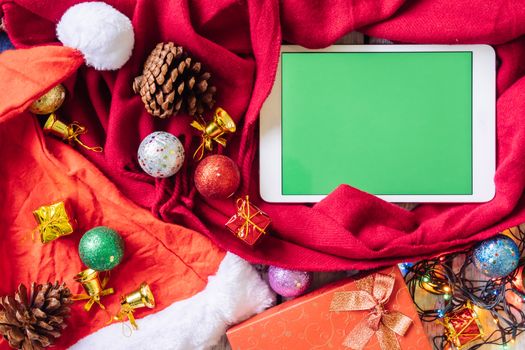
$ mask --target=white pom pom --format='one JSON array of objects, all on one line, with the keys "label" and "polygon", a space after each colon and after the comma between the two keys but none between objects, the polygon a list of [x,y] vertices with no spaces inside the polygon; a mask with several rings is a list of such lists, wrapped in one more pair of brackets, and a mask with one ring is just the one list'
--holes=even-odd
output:
[{"label": "white pom pom", "polygon": [[57,26],[57,35],[59,39],[64,45],[78,50],[82,52],[87,64],[99,70],[113,70],[121,68],[127,61],[130,58],[134,43],[134,37],[133,28],[130,19],[120,12],[111,6],[103,2],[85,2],[73,6],[65,12]]}]

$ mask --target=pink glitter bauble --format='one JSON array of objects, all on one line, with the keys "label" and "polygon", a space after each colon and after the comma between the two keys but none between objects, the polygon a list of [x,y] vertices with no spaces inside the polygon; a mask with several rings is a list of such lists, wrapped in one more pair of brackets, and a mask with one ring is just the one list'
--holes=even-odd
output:
[{"label": "pink glitter bauble", "polygon": [[198,191],[203,197],[217,199],[224,199],[233,195],[239,186],[240,182],[240,175],[239,170],[235,162],[227,156],[221,155],[212,155],[203,159],[196,168],[194,177],[195,185]]},{"label": "pink glitter bauble", "polygon": [[284,269],[279,267],[270,266],[268,272],[269,283],[272,289],[278,294],[285,297],[297,297],[304,293],[310,287],[313,276],[311,272]]}]

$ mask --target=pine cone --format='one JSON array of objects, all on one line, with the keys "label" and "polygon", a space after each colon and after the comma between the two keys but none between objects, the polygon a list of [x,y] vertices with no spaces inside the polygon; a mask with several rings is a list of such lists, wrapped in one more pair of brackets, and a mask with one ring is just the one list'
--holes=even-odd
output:
[{"label": "pine cone", "polygon": [[212,108],[215,102],[213,98],[216,91],[215,87],[209,85],[210,73],[202,71],[201,63],[195,60],[180,46],[176,46],[171,42],[166,43],[159,43],[151,53],[144,64],[143,74],[135,78],[133,85],[134,92],[140,95],[147,111],[154,116],[165,118],[176,114],[182,109],[192,116],[196,115],[200,116],[207,110]]},{"label": "pine cone", "polygon": [[32,283],[28,300],[27,288],[21,283],[14,297],[10,296],[5,296],[0,299],[0,332],[12,348],[28,350],[38,350],[52,345],[56,339],[61,336],[61,331],[66,328],[65,318],[69,317],[70,311],[69,307],[72,303],[70,290],[64,284],[60,285],[56,282],[55,284],[48,283],[43,285]]}]

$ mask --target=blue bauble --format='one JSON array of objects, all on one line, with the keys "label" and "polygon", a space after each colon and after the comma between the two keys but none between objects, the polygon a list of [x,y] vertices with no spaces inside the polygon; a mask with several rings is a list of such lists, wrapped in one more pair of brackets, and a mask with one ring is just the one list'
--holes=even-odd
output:
[{"label": "blue bauble", "polygon": [[503,235],[499,235],[495,237],[481,242],[474,248],[473,255],[473,261],[475,266],[485,275],[492,278],[501,278],[506,276],[511,273],[517,268],[520,256],[520,254],[517,244],[510,238]]}]

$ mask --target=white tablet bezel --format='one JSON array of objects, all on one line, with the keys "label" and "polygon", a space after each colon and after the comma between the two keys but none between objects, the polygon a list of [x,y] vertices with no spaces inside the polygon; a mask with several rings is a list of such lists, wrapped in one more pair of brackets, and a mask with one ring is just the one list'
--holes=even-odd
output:
[{"label": "white tablet bezel", "polygon": [[[473,194],[465,195],[377,195],[388,202],[484,202],[489,201],[495,196],[495,185],[493,179],[495,172],[496,143],[495,78],[496,74],[495,59],[495,53],[492,47],[487,45],[336,45],[324,49],[314,50],[292,45],[284,45],[280,52],[412,52],[416,51],[437,52],[441,51],[472,52],[472,76],[473,88],[472,95],[473,181]],[[269,96],[262,107],[260,117],[260,194],[264,201],[271,202],[317,202],[323,199],[326,195],[282,195],[281,116],[281,58],[279,60],[274,86]]]}]

